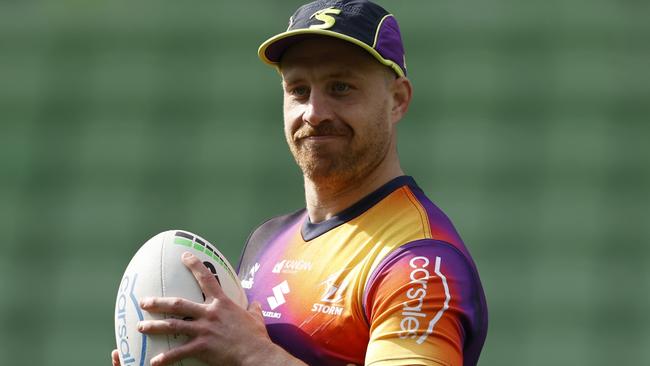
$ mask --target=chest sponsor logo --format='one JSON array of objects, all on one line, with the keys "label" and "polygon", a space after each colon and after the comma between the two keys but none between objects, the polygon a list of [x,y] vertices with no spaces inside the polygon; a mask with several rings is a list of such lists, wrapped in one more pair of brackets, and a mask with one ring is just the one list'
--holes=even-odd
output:
[{"label": "chest sponsor logo", "polygon": [[264,317],[273,318],[277,319],[281,318],[281,313],[275,312],[273,310],[286,303],[287,301],[284,295],[289,294],[290,292],[290,288],[288,283],[286,280],[281,283],[273,288],[273,296],[267,297],[267,301],[269,306],[272,311],[262,311]]},{"label": "chest sponsor logo", "polygon": [[250,289],[253,287],[255,274],[259,269],[260,268],[260,264],[259,263],[255,263],[254,265],[250,267],[248,271],[246,276],[241,282],[242,287],[246,289]]},{"label": "chest sponsor logo", "polygon": [[402,302],[401,320],[399,337],[403,339],[415,339],[417,344],[422,344],[432,332],[435,325],[449,306],[449,302],[451,298],[446,278],[440,269],[441,263],[441,257],[436,257],[435,261],[434,274],[441,279],[445,294],[445,299],[444,303],[438,312],[431,318],[425,331],[422,331],[420,322],[432,316],[426,314],[423,308],[425,298],[429,292],[430,279],[434,277],[429,270],[430,266],[430,260],[426,257],[420,256],[416,256],[409,261],[409,265],[412,270],[409,275],[409,281],[406,293],[407,301]]},{"label": "chest sponsor logo", "polygon": [[277,274],[282,273],[297,273],[303,271],[310,271],[312,268],[312,263],[307,261],[301,260],[297,260],[285,259],[277,262],[272,270],[272,272]]},{"label": "chest sponsor logo", "polygon": [[320,284],[325,287],[320,302],[313,304],[311,311],[314,312],[330,315],[341,316],[343,312],[344,308],[342,307],[343,295],[349,284],[349,280],[345,279],[339,282],[339,278],[343,270],[331,275],[324,281]]}]

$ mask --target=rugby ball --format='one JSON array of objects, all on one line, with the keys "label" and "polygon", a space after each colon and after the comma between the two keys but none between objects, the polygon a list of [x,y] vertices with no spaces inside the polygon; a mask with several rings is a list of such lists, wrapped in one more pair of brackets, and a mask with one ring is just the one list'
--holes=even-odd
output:
[{"label": "rugby ball", "polygon": [[[209,242],[195,234],[180,230],[173,230],[160,233],[147,241],[137,252],[128,265],[118,288],[115,311],[115,328],[116,342],[122,366],[140,366],[149,365],[152,358],[187,341],[187,337],[183,335],[146,335],[137,331],[137,323],[142,320],[164,319],[170,317],[164,314],[155,314],[142,310],[139,305],[139,300],[144,297],[181,297],[195,302],[204,303],[204,296],[194,276],[181,260],[182,253],[188,251],[196,255],[215,276],[226,295],[243,308],[247,308],[247,300],[235,271],[222,254]],[[197,360],[189,359],[176,364],[185,366],[204,365]]]}]

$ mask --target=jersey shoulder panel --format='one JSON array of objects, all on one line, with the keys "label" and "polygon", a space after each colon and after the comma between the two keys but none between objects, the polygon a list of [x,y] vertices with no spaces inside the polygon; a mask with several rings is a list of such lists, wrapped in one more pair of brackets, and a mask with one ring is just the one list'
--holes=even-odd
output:
[{"label": "jersey shoulder panel", "polygon": [[365,315],[371,323],[370,336],[366,358],[366,364],[404,364],[403,362],[415,364],[475,365],[486,336],[487,326],[487,308],[482,287],[476,269],[462,251],[447,242],[426,239],[409,243],[398,248],[385,258],[369,279],[364,298]]},{"label": "jersey shoulder panel", "polygon": [[263,249],[264,245],[285,227],[290,226],[305,215],[306,211],[304,208],[292,213],[272,218],[264,222],[251,232],[243,248],[238,265],[238,270],[240,278],[243,277],[241,271],[246,269],[251,263],[248,263],[256,257],[258,252]]}]

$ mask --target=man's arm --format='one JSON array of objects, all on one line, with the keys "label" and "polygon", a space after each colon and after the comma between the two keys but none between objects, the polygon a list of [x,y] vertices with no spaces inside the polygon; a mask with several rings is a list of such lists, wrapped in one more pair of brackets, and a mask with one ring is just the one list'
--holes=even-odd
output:
[{"label": "man's arm", "polygon": [[479,279],[472,265],[462,253],[451,245],[440,241],[426,239],[407,244],[387,257],[372,276],[368,283],[364,301],[364,310],[371,325],[371,333],[366,355],[366,364],[372,366],[402,365],[406,364],[459,366],[476,364],[479,352],[485,338],[486,325],[484,321],[487,315]]}]

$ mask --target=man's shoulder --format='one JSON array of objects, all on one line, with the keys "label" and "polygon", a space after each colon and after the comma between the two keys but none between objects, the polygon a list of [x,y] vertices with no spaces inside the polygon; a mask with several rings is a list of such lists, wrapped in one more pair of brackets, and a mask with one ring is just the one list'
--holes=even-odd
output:
[{"label": "man's shoulder", "polygon": [[304,216],[306,211],[304,208],[291,213],[271,218],[265,221],[252,231],[245,244],[239,262],[239,269],[245,268],[249,261],[253,260],[258,252],[263,249],[266,243],[284,229],[292,226],[298,223]]},{"label": "man's shoulder", "polygon": [[291,213],[270,218],[262,223],[257,228],[253,230],[248,240],[248,242],[265,240],[274,235],[283,228],[293,225],[303,217],[306,210],[303,208]]}]

